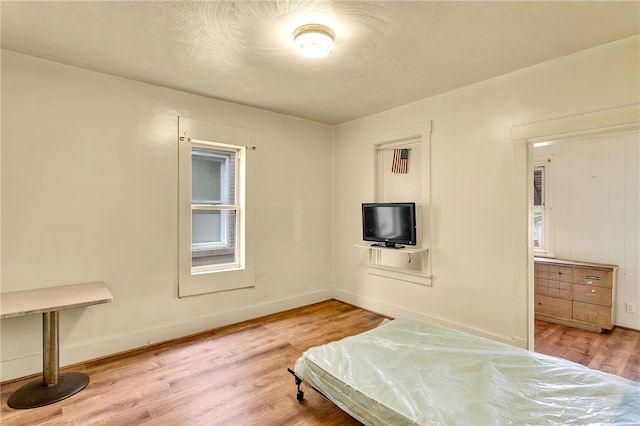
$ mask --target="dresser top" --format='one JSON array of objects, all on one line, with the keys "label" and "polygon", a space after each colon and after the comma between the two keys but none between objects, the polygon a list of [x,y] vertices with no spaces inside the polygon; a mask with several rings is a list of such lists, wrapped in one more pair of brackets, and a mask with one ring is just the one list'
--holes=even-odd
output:
[{"label": "dresser top", "polygon": [[554,258],[538,257],[534,257],[534,261],[538,263],[558,264],[562,265],[571,266],[576,266],[596,268],[605,269],[617,269],[617,265],[606,264],[587,262],[578,261],[563,259]]}]

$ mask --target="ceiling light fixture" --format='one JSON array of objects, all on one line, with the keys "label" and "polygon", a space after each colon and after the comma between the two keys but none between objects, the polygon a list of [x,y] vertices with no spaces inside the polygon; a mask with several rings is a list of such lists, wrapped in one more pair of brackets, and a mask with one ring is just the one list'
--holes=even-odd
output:
[{"label": "ceiling light fixture", "polygon": [[318,24],[309,24],[298,27],[293,33],[295,48],[302,56],[316,58],[327,56],[333,51],[335,35],[332,29],[326,26]]}]

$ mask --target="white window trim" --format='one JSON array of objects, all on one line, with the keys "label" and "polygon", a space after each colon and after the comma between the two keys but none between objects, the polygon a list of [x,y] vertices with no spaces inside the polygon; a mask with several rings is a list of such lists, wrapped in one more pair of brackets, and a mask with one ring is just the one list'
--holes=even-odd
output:
[{"label": "white window trim", "polygon": [[[178,125],[179,134],[178,141],[178,296],[182,297],[252,287],[255,283],[255,272],[253,260],[253,227],[251,215],[246,213],[250,208],[251,191],[254,187],[254,176],[250,153],[253,149],[252,130],[220,124],[180,117]],[[191,149],[193,145],[207,147],[226,147],[238,150],[236,173],[237,202],[233,205],[200,205],[200,207],[218,210],[236,208],[237,245],[237,264],[227,264],[222,267],[192,267],[191,252],[192,248],[191,237]]]},{"label": "white window trim", "polygon": [[[203,211],[208,210],[218,211],[227,210],[234,210],[236,213],[236,224],[235,235],[238,236],[241,229],[239,225],[242,214],[238,191],[244,191],[240,177],[238,172],[244,170],[241,163],[246,155],[246,147],[242,147],[190,139],[191,148],[214,149],[222,151],[235,152],[235,185],[236,191],[233,204],[224,204],[220,201],[228,198],[228,193],[221,193],[221,199],[218,203],[191,204],[191,210]],[[239,256],[234,264],[229,263],[220,265],[192,267],[192,271],[205,272],[208,270],[224,270],[241,266]],[[223,169],[221,173],[222,180],[220,183],[224,191],[228,191],[228,186],[226,169],[230,166],[228,157],[211,154],[206,155],[208,156],[223,159]],[[228,242],[228,236],[226,232],[221,234],[221,243],[192,243],[192,248],[206,248],[225,247]],[[227,229],[228,223],[226,215],[221,216],[221,229]],[[244,238],[236,239],[236,247],[239,254],[241,251],[241,244]],[[191,172],[189,172],[189,178],[191,178]]]}]

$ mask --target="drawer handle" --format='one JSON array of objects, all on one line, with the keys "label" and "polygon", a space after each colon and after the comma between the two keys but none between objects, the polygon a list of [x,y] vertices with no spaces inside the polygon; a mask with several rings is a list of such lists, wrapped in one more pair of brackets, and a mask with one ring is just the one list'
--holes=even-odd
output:
[{"label": "drawer handle", "polygon": [[590,319],[589,314],[590,313],[586,313],[586,319],[589,323],[590,322],[596,323],[597,321],[597,313],[594,313],[593,316],[593,320]]},{"label": "drawer handle", "polygon": [[585,278],[589,280],[600,280],[601,278],[601,277],[593,275],[587,275],[589,274],[585,275]]}]

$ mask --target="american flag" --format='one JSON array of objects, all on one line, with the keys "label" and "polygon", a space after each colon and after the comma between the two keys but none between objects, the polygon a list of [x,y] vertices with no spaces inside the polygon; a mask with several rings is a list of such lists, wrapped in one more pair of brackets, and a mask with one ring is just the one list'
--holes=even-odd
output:
[{"label": "american flag", "polygon": [[391,168],[392,173],[399,173],[403,174],[408,172],[408,161],[409,149],[394,149],[393,159],[392,164],[392,170]]}]

